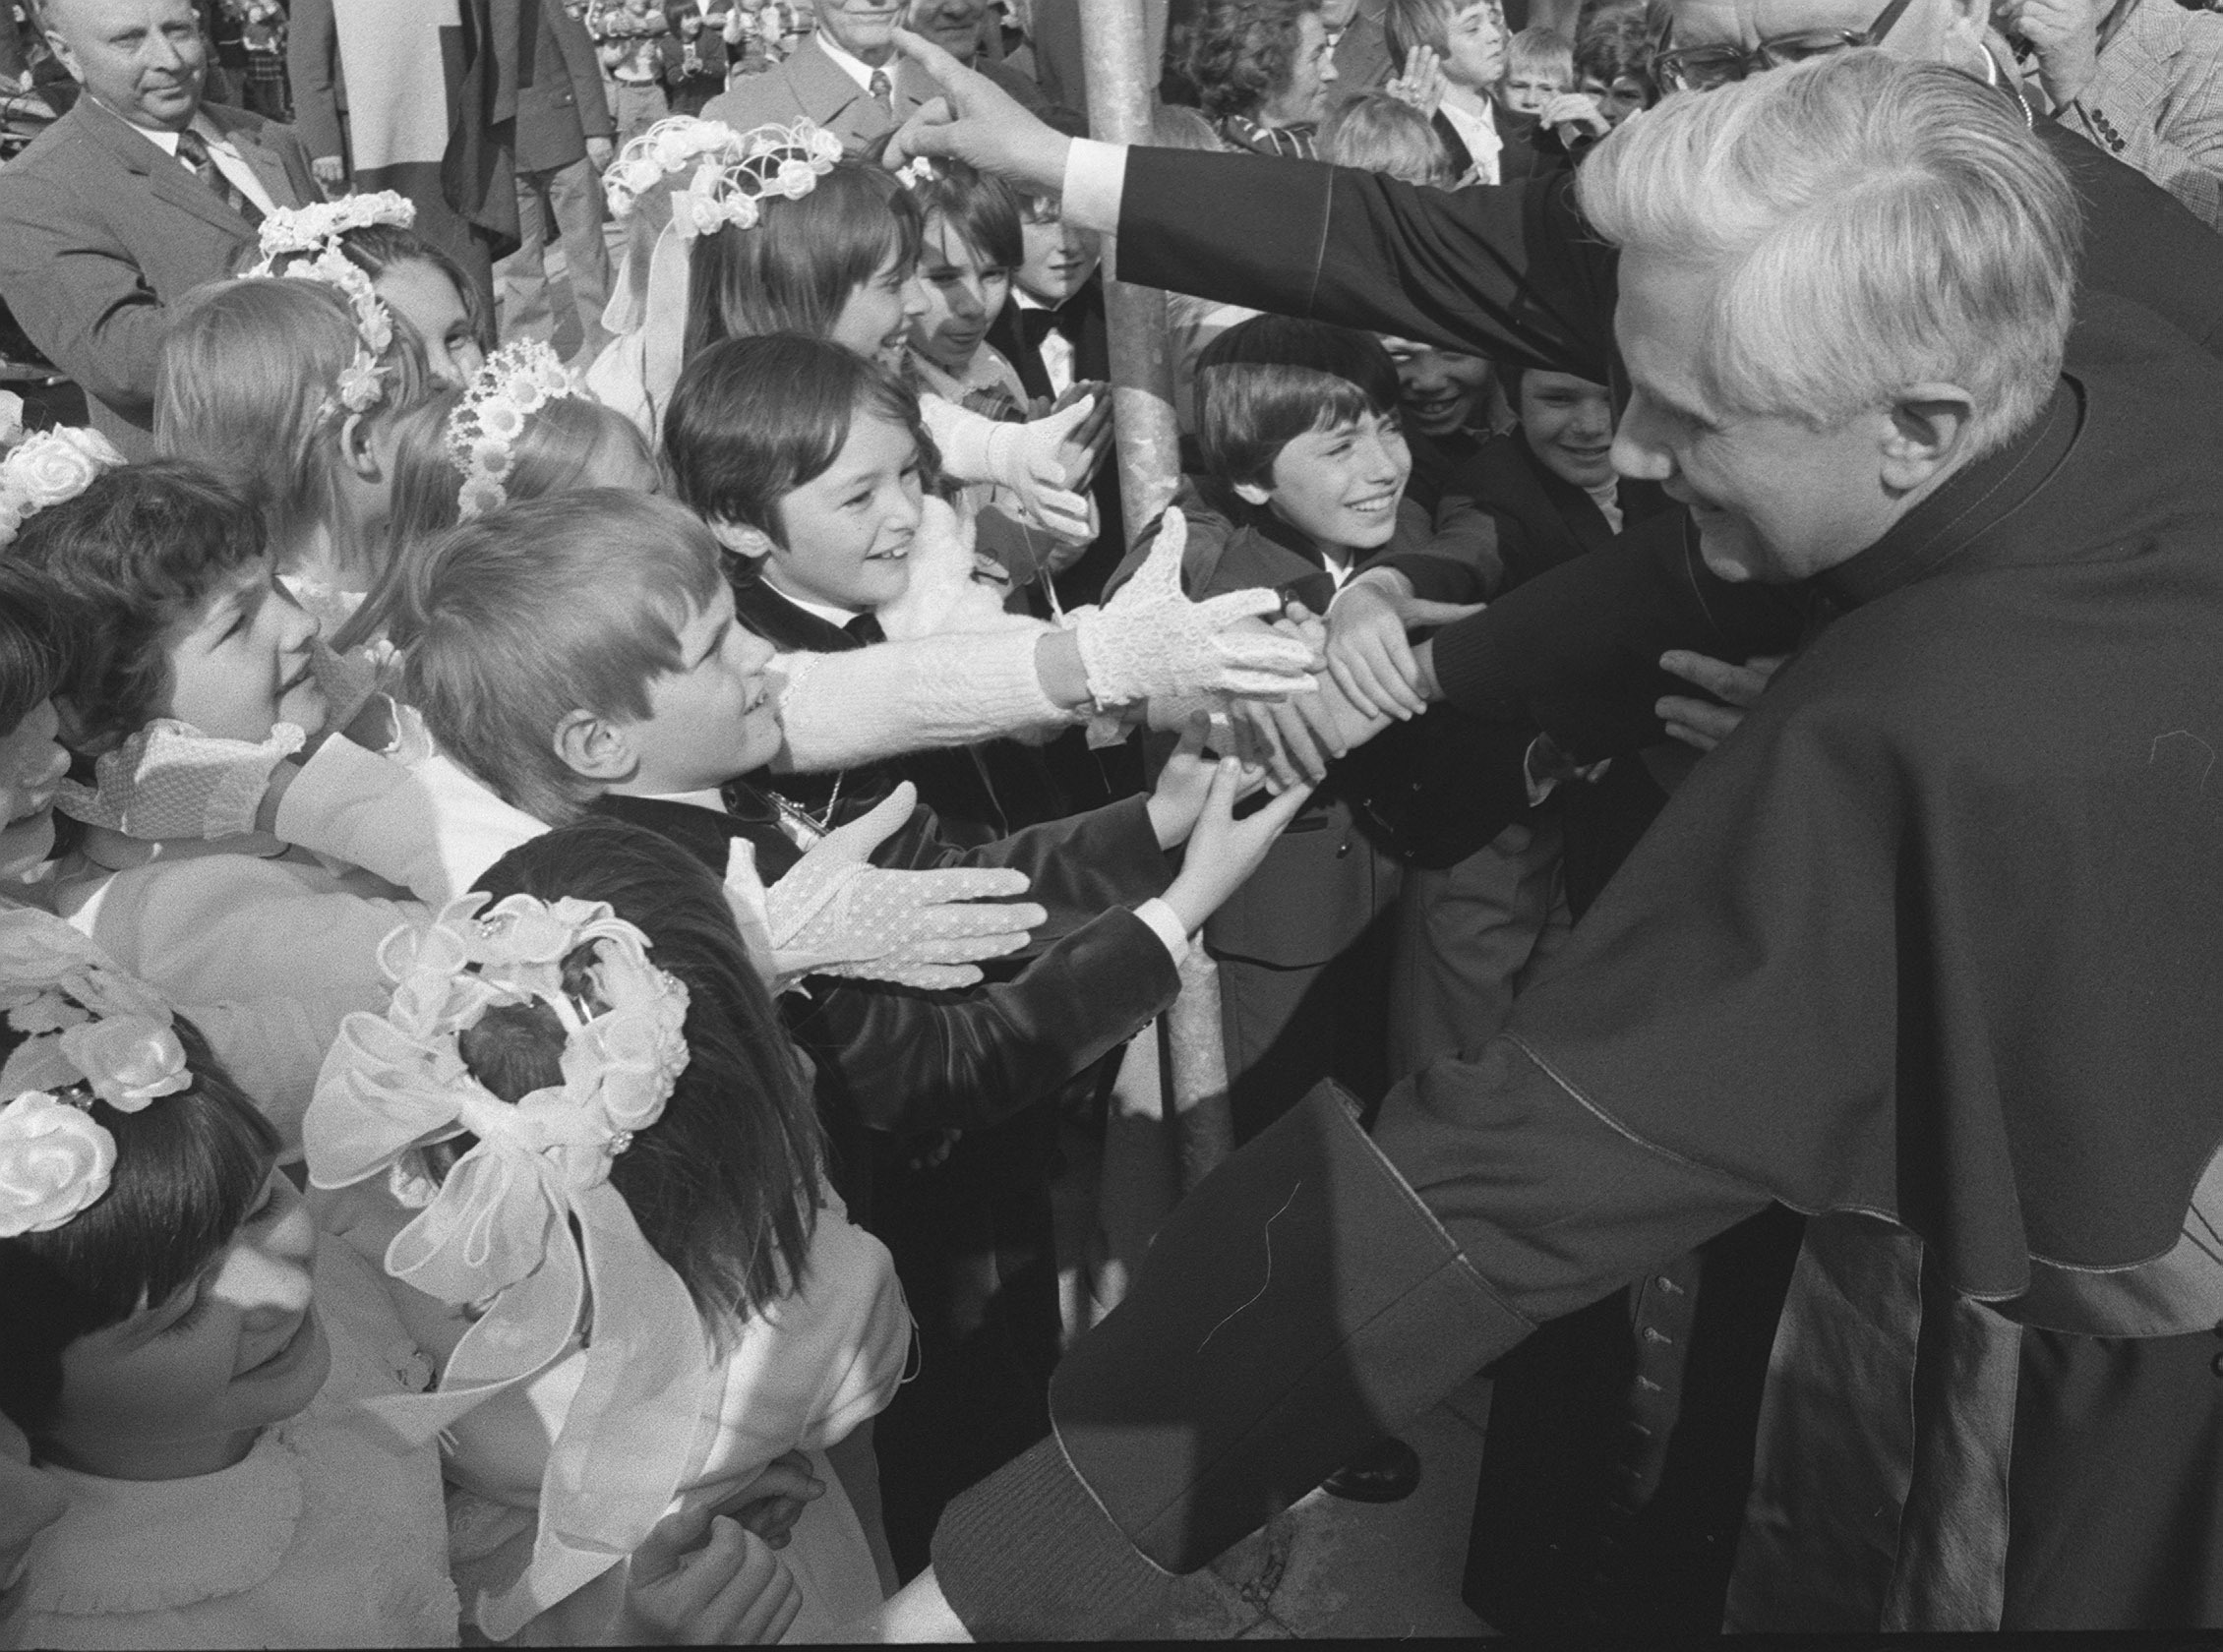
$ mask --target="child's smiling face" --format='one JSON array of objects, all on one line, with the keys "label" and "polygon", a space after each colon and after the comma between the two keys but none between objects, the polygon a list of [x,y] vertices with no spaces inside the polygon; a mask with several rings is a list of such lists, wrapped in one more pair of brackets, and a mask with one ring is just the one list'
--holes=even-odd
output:
[{"label": "child's smiling face", "polygon": [[784,593],[859,613],[871,613],[901,596],[910,583],[909,554],[922,516],[923,479],[917,442],[906,426],[863,406],[853,412],[848,438],[829,469],[783,497],[777,508],[785,544],[772,546],[766,554],[764,576]]},{"label": "child's smiling face", "polygon": [[294,723],[311,735],[323,727],[330,709],[313,671],[312,647],[319,627],[276,579],[272,560],[264,557],[225,575],[196,607],[173,623],[163,645],[171,681],[156,714],[181,720],[209,736],[259,743],[281,722]]},{"label": "child's smiling face", "polygon": [[915,324],[929,312],[929,298],[915,266],[906,264],[898,251],[866,282],[852,290],[828,332],[828,341],[893,371],[899,370]]},{"label": "child's smiling face", "polygon": [[1243,483],[1236,491],[1252,502],[1264,505],[1320,546],[1347,551],[1374,550],[1387,542],[1395,532],[1398,508],[1411,471],[1411,455],[1396,414],[1365,413],[1352,421],[1318,427],[1290,441],[1275,457],[1269,489]]},{"label": "child's smiling face", "polygon": [[722,581],[710,602],[696,610],[676,635],[681,666],[648,683],[649,717],[621,727],[631,744],[637,768],[621,790],[638,795],[669,796],[709,790],[767,765],[783,743],[774,682],[768,670],[774,655],[772,646],[738,623],[731,588]]}]

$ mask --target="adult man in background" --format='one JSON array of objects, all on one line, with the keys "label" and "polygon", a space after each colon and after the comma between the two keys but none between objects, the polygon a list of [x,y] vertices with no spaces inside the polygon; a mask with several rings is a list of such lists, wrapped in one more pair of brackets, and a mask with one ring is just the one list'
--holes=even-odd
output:
[{"label": "adult man in background", "polygon": [[906,0],[816,0],[816,29],[788,58],[758,75],[744,77],[703,108],[704,118],[722,120],[742,132],[766,124],[789,124],[805,118],[836,135],[853,154],[895,128],[939,91],[930,77],[895,53],[894,32],[905,22]]},{"label": "adult man in background", "polygon": [[594,45],[583,24],[559,6],[541,6],[532,82],[517,90],[516,184],[520,246],[496,267],[503,340],[524,337],[547,339],[562,328],[554,312],[545,264],[547,244],[560,237],[565,257],[571,301],[581,331],[577,350],[589,360],[607,338],[600,324],[611,283],[600,175],[612,159],[614,123],[604,95]]},{"label": "adult man in background", "polygon": [[93,424],[133,457],[150,456],[155,366],[171,304],[196,285],[233,272],[268,212],[319,200],[307,150],[289,128],[202,100],[210,53],[192,0],[45,0],[42,19],[47,41],[83,91],[74,108],[0,172],[0,293],[32,342],[87,391]]}]

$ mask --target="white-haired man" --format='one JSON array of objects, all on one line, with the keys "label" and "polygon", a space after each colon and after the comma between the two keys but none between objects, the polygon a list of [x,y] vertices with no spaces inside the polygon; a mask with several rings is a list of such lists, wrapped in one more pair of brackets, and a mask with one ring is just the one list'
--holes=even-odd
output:
[{"label": "white-haired man", "polygon": [[1155,1603],[1168,1573],[1197,1567],[1349,1453],[1530,1333],[1775,1200],[1814,1213],[1777,1352],[1730,1625],[1743,1629],[2126,1627],[2223,1622],[2223,1485],[2211,1471],[2223,1390],[2212,1370],[2223,1274],[2202,1223],[2223,1217],[2214,993],[2223,979],[2223,816],[2208,791],[2223,737],[2223,502],[2210,433],[2223,418],[2223,371],[2140,308],[2090,293],[2077,362],[2065,372],[2079,221],[2073,187],[2011,107],[1959,75],[1860,51],[1651,111],[1602,143],[1579,176],[1585,219],[1621,253],[1616,335],[1631,390],[1615,459],[1691,506],[1707,562],[1729,575],[1816,583],[1840,613],[1686,785],[1499,1037],[1394,1092],[1370,1144],[1327,1101],[1309,1102],[1228,1163],[1173,1214],[1123,1306],[1068,1355],[1051,1393],[1057,1436],[950,1506],[919,1605],[941,1596],[976,1634],[1116,1632]]},{"label": "white-haired man", "polygon": [[0,172],[0,291],[32,341],[88,392],[93,424],[132,455],[150,455],[155,365],[170,304],[198,284],[226,275],[255,242],[256,226],[269,211],[320,199],[307,152],[290,129],[238,110],[203,104],[208,49],[193,0],[43,0],[44,32],[58,58],[85,89],[74,108]]}]

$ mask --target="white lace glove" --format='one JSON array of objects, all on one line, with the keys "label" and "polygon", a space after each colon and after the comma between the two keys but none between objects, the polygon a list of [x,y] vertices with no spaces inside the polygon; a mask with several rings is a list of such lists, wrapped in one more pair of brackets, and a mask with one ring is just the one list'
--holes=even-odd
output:
[{"label": "white lace glove", "polygon": [[[1015,952],[1049,915],[1039,905],[1008,900],[1027,891],[1027,876],[1012,868],[887,869],[870,865],[870,853],[903,826],[916,808],[916,789],[907,781],[870,813],[820,839],[790,871],[764,891],[764,922],[778,974],[784,977],[813,973],[884,980],[928,990],[971,986],[983,977],[972,962]],[[739,894],[731,871],[728,892]]]},{"label": "white lace glove", "polygon": [[1069,434],[1087,420],[1097,401],[1091,394],[1063,410],[1026,423],[1000,423],[989,437],[988,464],[990,479],[1013,491],[1035,520],[1061,537],[1073,540],[1094,539],[1097,529],[1092,500],[1068,487],[1065,450]]},{"label": "white lace glove", "polygon": [[1232,592],[1196,604],[1184,596],[1179,583],[1188,527],[1179,508],[1168,508],[1159,536],[1143,565],[1104,608],[1077,609],[1071,617],[1091,695],[1100,707],[1123,705],[1147,698],[1203,694],[1277,696],[1312,690],[1313,649],[1294,637],[1263,631],[1230,631],[1236,621],[1280,613],[1279,594],[1265,587]]},{"label": "white lace glove", "polygon": [[144,841],[225,838],[255,832],[256,817],[275,766],[302,747],[306,735],[298,725],[279,723],[264,742],[255,743],[207,736],[181,721],[159,718],[96,760],[94,788],[65,781],[57,791],[56,805],[73,818]]}]

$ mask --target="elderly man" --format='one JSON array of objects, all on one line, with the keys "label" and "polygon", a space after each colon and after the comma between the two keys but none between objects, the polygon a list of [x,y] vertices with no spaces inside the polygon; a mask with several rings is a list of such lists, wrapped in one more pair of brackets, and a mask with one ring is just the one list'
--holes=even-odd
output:
[{"label": "elderly man", "polygon": [[989,0],[911,0],[906,26],[998,86],[1030,110],[1039,113],[1051,106],[1042,89],[1030,76],[985,51]]},{"label": "elderly man", "polygon": [[770,123],[787,124],[806,119],[836,134],[853,154],[900,125],[939,90],[929,75],[897,55],[893,36],[905,18],[906,0],[816,0],[816,29],[788,58],[760,74],[744,77],[704,107],[703,115],[745,131]]},{"label": "elderly man", "polygon": [[[2212,999],[2223,978],[2223,823],[2206,791],[2223,735],[2223,501],[2212,450],[2223,374],[2179,334],[2092,281],[2066,372],[2079,220],[2072,179],[2013,104],[1962,75],[1857,51],[1661,105],[1603,143],[1578,175],[1582,222],[1619,253],[1612,360],[1629,390],[1615,463],[1688,506],[1703,562],[1728,583],[1804,582],[1838,614],[1679,794],[1501,1035],[1394,1092],[1371,1144],[1326,1103],[1306,1106],[1232,1160],[1175,1213],[1123,1307],[1067,1357],[1051,1396],[1058,1437],[953,1504],[936,1541],[937,1588],[976,1633],[1113,1632],[1153,1603],[1164,1572],[1198,1566],[1348,1453],[1529,1333],[1772,1202],[1815,1212],[1779,1337],[1730,1623],[1740,1629],[2144,1627],[2223,1622],[2223,1486],[2210,1471],[2223,1395],[2212,1370],[2223,1271],[2197,1236],[2223,1214]],[[938,140],[1038,178],[1069,149],[991,118]],[[1505,275],[1472,236],[1435,250],[1480,291]],[[1129,235],[1147,219],[1155,155],[1122,156]],[[1390,307],[1335,271],[1302,271],[1342,313]],[[1332,259],[1361,232],[1313,216],[1305,235]],[[1541,324],[1578,333],[1584,288],[1573,287]],[[1167,256],[1248,260],[1193,238]],[[1547,295],[1508,280],[1505,312]]]},{"label": "elderly man", "polygon": [[237,110],[202,103],[209,49],[192,0],[45,0],[46,38],[84,91],[73,109],[0,172],[0,291],[30,339],[89,393],[94,425],[135,457],[150,455],[155,368],[171,303],[202,282],[225,276],[253,247],[264,215],[319,199],[308,154],[289,129]]}]

